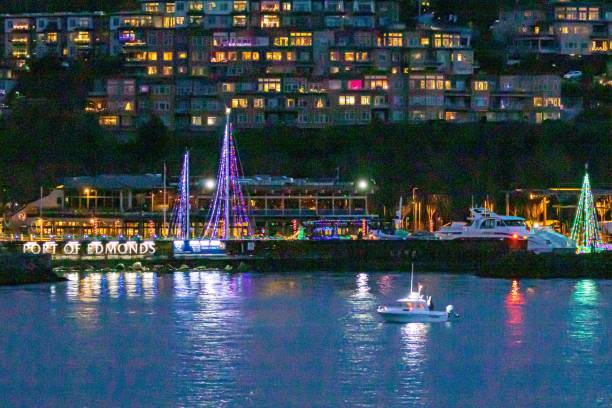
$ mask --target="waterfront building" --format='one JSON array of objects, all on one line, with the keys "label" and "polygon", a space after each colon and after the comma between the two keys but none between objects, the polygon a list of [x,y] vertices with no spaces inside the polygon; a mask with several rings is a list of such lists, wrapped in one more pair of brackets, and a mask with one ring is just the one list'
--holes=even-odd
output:
[{"label": "waterfront building", "polygon": [[575,56],[608,55],[612,54],[612,9],[608,3],[591,1],[564,1],[558,0],[549,2],[544,9],[526,9],[504,10],[500,11],[499,19],[493,27],[493,32],[496,39],[507,44],[509,53],[513,55],[522,55],[529,54]]},{"label": "waterfront building", "polygon": [[[175,183],[168,188],[164,197],[163,180],[160,174],[139,175],[110,175],[71,177],[64,179],[63,183],[41,199],[26,205],[9,218],[10,229],[25,236],[41,234],[41,207],[42,211],[42,228],[45,236],[65,237],[71,235],[143,237],[164,236],[167,230],[175,198]],[[370,196],[373,192],[373,185],[362,186],[356,183],[331,179],[306,179],[259,175],[239,179],[244,190],[248,209],[255,222],[256,234],[273,235],[277,233],[291,234],[297,226],[322,220],[348,225],[362,226],[377,222],[377,216],[371,213]],[[205,228],[214,189],[208,177],[191,178],[191,213],[192,227],[196,234],[201,234]]]}]

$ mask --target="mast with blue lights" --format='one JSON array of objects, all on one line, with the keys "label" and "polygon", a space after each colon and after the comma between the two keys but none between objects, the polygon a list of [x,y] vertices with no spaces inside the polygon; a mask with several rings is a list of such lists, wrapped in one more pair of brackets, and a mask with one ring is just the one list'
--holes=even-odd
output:
[{"label": "mast with blue lights", "polygon": [[241,175],[238,157],[233,139],[233,131],[230,119],[231,110],[226,108],[226,121],[216,184],[216,189],[209,213],[209,219],[203,235],[210,239],[220,239],[247,238],[252,236],[253,232],[245,199],[239,183]]},{"label": "mast with blue lights", "polygon": [[177,194],[175,201],[170,229],[173,238],[186,240],[190,239],[190,206],[189,199],[190,195],[189,186],[189,151],[186,149],[183,159],[182,168],[179,180]]}]

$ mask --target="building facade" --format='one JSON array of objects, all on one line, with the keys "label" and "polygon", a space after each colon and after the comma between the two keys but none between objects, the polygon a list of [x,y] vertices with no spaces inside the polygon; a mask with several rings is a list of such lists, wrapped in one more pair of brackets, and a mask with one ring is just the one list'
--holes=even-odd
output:
[{"label": "building facade", "polygon": [[[42,234],[46,237],[66,238],[87,236],[132,237],[139,236],[145,238],[166,236],[171,222],[176,184],[164,190],[162,177],[159,173],[138,175],[102,175],[94,177],[70,177],[63,180],[63,184],[50,192],[40,200],[28,204],[9,218],[10,231],[25,236]],[[368,226],[379,219],[371,211],[370,197],[373,192],[373,184],[361,189],[356,183],[329,179],[304,179],[259,175],[239,179],[244,191],[249,214],[254,224],[256,234],[263,236],[281,234],[290,235],[297,226],[320,221],[360,227],[364,224]],[[191,182],[191,226],[193,236],[198,237],[204,232],[214,189],[207,178],[193,178]]]},{"label": "building facade", "polygon": [[493,28],[495,39],[507,43],[509,52],[514,55],[535,54],[546,54],[570,56],[612,55],[612,8],[608,2],[578,1],[568,1],[556,0],[548,2],[546,8],[538,9],[503,10]]},{"label": "building facade", "polygon": [[327,126],[428,120],[469,121],[527,120],[533,122],[559,118],[561,107],[558,101],[545,106],[542,98],[560,99],[559,79],[552,76],[480,77],[474,56],[471,30],[455,26],[419,25],[409,30],[399,22],[399,2],[395,0],[142,0],[140,10],[107,13],[4,16],[5,58],[17,67],[25,67],[31,58],[49,55],[77,58],[99,53],[123,59],[125,69],[120,76],[97,81],[85,108],[98,116],[100,125],[113,132],[130,134],[153,115],[158,116],[170,129],[182,132],[217,131],[222,125],[225,108],[231,106],[235,128],[260,128],[268,126],[292,126],[304,128],[318,128]]}]

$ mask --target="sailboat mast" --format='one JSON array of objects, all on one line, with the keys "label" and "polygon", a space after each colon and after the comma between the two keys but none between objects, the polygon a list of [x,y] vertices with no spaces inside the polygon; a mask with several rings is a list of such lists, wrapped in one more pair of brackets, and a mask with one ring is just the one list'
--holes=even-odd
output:
[{"label": "sailboat mast", "polygon": [[189,151],[186,151],[185,158],[186,186],[185,184],[186,196],[186,200],[185,204],[186,208],[185,210],[186,214],[185,228],[184,235],[184,239],[189,240],[190,238],[190,186],[189,163]]},{"label": "sailboat mast", "polygon": [[226,123],[223,146],[224,150],[223,154],[224,160],[223,164],[225,173],[225,193],[224,200],[225,198],[224,209],[224,227],[225,231],[224,236],[225,239],[229,239],[229,235],[230,229],[229,225],[230,219],[230,172],[230,148],[229,144],[230,122],[230,115],[231,109],[227,107],[226,112]]}]

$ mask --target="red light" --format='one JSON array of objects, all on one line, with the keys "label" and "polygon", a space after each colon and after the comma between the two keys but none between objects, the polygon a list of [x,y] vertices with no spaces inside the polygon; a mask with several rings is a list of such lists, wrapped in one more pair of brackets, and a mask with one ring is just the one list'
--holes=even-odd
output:
[{"label": "red light", "polygon": [[518,235],[517,234],[513,234],[512,237],[513,239],[517,239],[518,237]]}]

